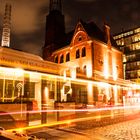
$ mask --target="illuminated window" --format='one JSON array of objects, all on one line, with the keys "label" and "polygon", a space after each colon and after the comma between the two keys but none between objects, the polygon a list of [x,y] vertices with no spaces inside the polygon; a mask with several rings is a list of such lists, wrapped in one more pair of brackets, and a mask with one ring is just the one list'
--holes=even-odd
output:
[{"label": "illuminated window", "polygon": [[58,63],[58,56],[55,56],[54,62],[57,63]]},{"label": "illuminated window", "polygon": [[70,53],[67,53],[66,56],[66,62],[70,61]]},{"label": "illuminated window", "polygon": [[136,45],[134,43],[132,46],[133,50],[136,50]]},{"label": "illuminated window", "polygon": [[63,63],[64,61],[64,56],[62,54],[60,58],[60,63]]},{"label": "illuminated window", "polygon": [[83,68],[83,71],[85,75],[86,73],[86,64]]},{"label": "illuminated window", "polygon": [[77,50],[76,51],[76,58],[80,58],[80,53],[79,49]]},{"label": "illuminated window", "polygon": [[84,86],[80,86],[82,87],[77,87],[76,91],[77,95],[76,94],[77,98],[76,102],[78,103],[82,103],[84,108],[85,106],[83,105],[87,104],[87,99],[88,101],[87,96],[88,95],[87,92],[86,87]]},{"label": "illuminated window", "polygon": [[80,73],[80,67],[76,67],[76,72],[79,73]]},{"label": "illuminated window", "polygon": [[136,45],[135,45],[137,50],[139,50],[140,48],[140,46],[137,42]]},{"label": "illuminated window", "polygon": [[117,36],[115,36],[114,39],[117,39]]},{"label": "illuminated window", "polygon": [[82,40],[82,36],[79,36],[78,41],[81,41]]},{"label": "illuminated window", "polygon": [[82,49],[82,57],[86,56],[86,48],[84,46]]},{"label": "illuminated window", "polygon": [[135,30],[136,33],[140,32],[140,28],[138,28],[136,29]]},{"label": "illuminated window", "polygon": [[121,41],[121,45],[124,45],[124,41],[122,37]]}]

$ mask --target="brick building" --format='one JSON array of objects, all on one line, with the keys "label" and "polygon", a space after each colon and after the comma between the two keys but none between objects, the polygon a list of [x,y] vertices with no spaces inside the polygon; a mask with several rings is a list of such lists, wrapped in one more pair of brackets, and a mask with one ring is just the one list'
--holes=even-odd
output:
[{"label": "brick building", "polygon": [[[122,61],[123,57],[122,52],[117,49],[117,45],[110,34],[110,28],[108,25],[104,25],[104,29],[102,30],[92,21],[87,23],[81,20],[79,20],[74,30],[64,34],[65,25],[64,24],[64,17],[62,14],[61,1],[57,1],[57,6],[54,1],[50,1],[50,11],[47,17],[46,26],[47,24],[46,33],[46,37],[45,44],[43,48],[43,58],[56,63],[67,68],[66,70],[62,72],[66,77],[79,78],[84,78],[91,79],[96,81],[105,82],[113,85],[118,84],[122,85],[126,82],[123,79],[123,66]],[[113,96],[114,97],[113,93],[114,87],[110,86],[108,89],[93,87],[91,91],[92,93],[88,99],[92,105],[94,101],[94,98],[98,98],[98,95],[103,97],[99,99],[103,99],[104,94],[107,95],[107,101]],[[119,95],[118,95],[122,103],[122,91],[118,91]],[[59,29],[62,29],[62,34],[57,38],[59,33],[61,33]],[[113,99],[116,103],[118,98]],[[50,34],[50,29],[52,30]],[[52,39],[56,38],[56,40]]]}]

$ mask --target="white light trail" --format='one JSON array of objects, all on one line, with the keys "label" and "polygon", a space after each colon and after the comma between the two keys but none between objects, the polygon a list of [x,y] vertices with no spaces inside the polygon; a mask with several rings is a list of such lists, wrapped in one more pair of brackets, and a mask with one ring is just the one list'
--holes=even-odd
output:
[{"label": "white light trail", "polygon": [[[37,110],[33,111],[24,111],[22,112],[23,114],[30,113],[28,114],[36,113],[40,113],[47,112],[45,113],[60,112],[94,112],[103,111],[112,110],[116,110],[125,109],[123,110],[130,109],[139,109],[140,107],[140,105],[135,105],[137,106],[115,106],[111,107],[97,108],[85,109],[87,108],[83,109],[60,109],[62,110],[57,109],[53,110],[41,110],[35,111]],[[21,114],[20,110],[19,112],[14,112],[4,113],[0,113],[0,116],[9,115],[17,114]]]}]

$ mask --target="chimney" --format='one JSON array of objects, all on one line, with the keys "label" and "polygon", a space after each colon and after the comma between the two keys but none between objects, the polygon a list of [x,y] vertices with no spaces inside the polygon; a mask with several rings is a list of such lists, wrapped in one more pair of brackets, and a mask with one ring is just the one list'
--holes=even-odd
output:
[{"label": "chimney", "polygon": [[110,34],[110,29],[109,25],[106,24],[104,25],[105,29],[106,41],[107,41],[108,49],[111,49],[111,45]]},{"label": "chimney", "polygon": [[2,38],[1,46],[10,47],[10,33],[11,19],[11,5],[10,4],[6,4],[5,8],[5,12],[3,21],[3,25]]}]

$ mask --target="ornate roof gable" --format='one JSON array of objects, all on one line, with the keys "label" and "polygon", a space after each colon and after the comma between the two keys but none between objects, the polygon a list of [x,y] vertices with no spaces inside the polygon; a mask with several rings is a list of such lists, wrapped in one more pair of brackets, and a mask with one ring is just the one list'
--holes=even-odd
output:
[{"label": "ornate roof gable", "polygon": [[82,21],[79,21],[75,29],[74,34],[71,41],[70,46],[76,45],[82,42],[90,40],[89,39],[89,37],[81,22]]}]

